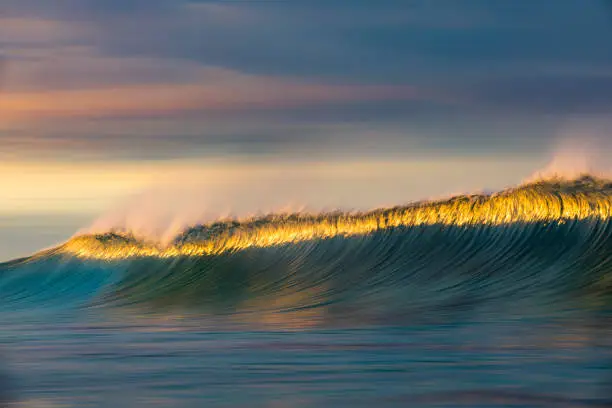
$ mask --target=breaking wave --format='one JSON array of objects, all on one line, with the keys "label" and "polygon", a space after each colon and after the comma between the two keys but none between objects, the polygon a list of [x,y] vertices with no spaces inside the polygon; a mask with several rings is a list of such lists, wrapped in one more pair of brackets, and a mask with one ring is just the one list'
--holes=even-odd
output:
[{"label": "breaking wave", "polygon": [[509,308],[517,312],[544,308],[566,310],[578,307],[609,308],[612,289],[612,182],[587,176],[571,181],[547,179],[489,195],[460,196],[445,201],[427,202],[362,213],[347,213],[275,215],[247,220],[231,220],[191,227],[165,246],[116,232],[76,237],[57,248],[0,266],[1,307],[9,308],[99,308],[120,307],[173,308],[217,315],[304,315],[311,321],[384,321],[477,309]]}]

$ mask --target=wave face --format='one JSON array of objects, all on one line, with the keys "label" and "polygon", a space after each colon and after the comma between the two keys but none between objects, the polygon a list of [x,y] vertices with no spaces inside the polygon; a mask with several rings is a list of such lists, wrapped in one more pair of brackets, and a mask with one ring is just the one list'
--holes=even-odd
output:
[{"label": "wave face", "polygon": [[270,216],[251,220],[222,222],[192,228],[179,235],[169,247],[163,247],[120,233],[78,237],[55,249],[1,266],[0,285],[3,307],[12,309],[42,307],[47,309],[133,307],[186,310],[213,315],[227,315],[258,319],[304,318],[311,322],[374,322],[424,318],[428,316],[503,308],[518,313],[536,310],[607,309],[612,303],[612,182],[585,177],[572,182],[544,181],[490,195],[463,196],[444,201],[423,203],[366,213]]}]

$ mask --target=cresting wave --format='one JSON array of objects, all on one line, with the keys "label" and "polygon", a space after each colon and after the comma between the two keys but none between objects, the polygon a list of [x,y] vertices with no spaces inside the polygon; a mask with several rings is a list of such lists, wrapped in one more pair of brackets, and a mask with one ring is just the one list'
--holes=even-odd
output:
[{"label": "cresting wave", "polygon": [[475,226],[480,225],[497,226],[518,223],[559,222],[593,219],[605,221],[612,218],[612,181],[585,176],[572,181],[558,179],[539,181],[490,195],[475,195],[459,196],[443,201],[418,203],[411,205],[362,213],[334,213],[315,215],[300,214],[286,215],[271,215],[266,217],[241,221],[232,220],[194,227],[177,236],[168,247],[138,239],[130,235],[112,232],[105,234],[78,236],[53,251],[88,259],[116,260],[143,257],[171,258],[175,257],[217,255],[252,248],[261,248],[328,238],[358,236],[401,227],[412,227],[432,225],[463,226]]},{"label": "cresting wave", "polygon": [[461,196],[444,201],[423,203],[366,213],[274,216],[239,222],[231,221],[193,227],[177,237],[171,246],[165,248],[118,233],[77,237],[58,247],[29,258],[0,265],[0,310],[43,310],[121,307],[144,307],[165,312],[177,308],[218,316],[231,316],[283,324],[333,324],[398,322],[402,319],[488,308],[510,310],[514,313],[589,308],[612,311],[612,181],[585,177],[573,181],[553,180],[537,182],[490,195]]}]

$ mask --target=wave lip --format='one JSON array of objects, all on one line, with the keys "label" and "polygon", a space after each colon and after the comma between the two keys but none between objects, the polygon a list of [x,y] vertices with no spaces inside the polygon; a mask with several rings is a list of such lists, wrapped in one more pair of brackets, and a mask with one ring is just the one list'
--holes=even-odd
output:
[{"label": "wave lip", "polygon": [[552,179],[534,182],[493,194],[468,195],[458,196],[447,200],[418,202],[410,205],[357,213],[345,213],[274,215],[242,221],[233,220],[192,227],[175,238],[170,246],[162,246],[156,243],[138,239],[128,234],[110,232],[106,234],[86,235],[73,238],[57,249],[62,253],[88,259],[116,260],[139,257],[171,258],[175,257],[216,255],[254,247],[259,248],[327,238],[357,236],[394,228],[428,225],[450,225],[455,226],[478,225],[502,225],[516,223],[549,222],[563,222],[571,220],[597,219],[606,220],[612,218],[612,181],[588,176],[573,180]]},{"label": "wave lip", "polygon": [[588,308],[609,309],[612,291],[612,182],[586,177],[574,181],[546,180],[488,195],[470,195],[362,213],[346,213],[275,215],[243,221],[234,220],[192,227],[178,236],[168,248],[124,234],[114,233],[76,237],[60,247],[0,266],[0,286],[6,308],[52,308],[124,306],[154,308],[183,307],[207,313],[276,321],[285,313],[291,321],[332,322],[400,321],[406,317],[442,314],[485,307],[502,308],[510,301],[512,313]]}]

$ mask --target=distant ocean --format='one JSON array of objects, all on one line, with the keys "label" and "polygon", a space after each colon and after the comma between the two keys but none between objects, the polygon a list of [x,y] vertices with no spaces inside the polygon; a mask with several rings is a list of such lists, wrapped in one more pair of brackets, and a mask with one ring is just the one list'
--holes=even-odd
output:
[{"label": "distant ocean", "polygon": [[3,374],[0,378],[5,405],[23,407],[354,407],[457,406],[612,407],[612,182],[587,176],[573,181],[555,180],[539,181],[495,194],[465,196],[361,213],[287,214],[193,226],[165,246],[119,231],[77,237],[58,247],[0,265],[0,312]]}]

